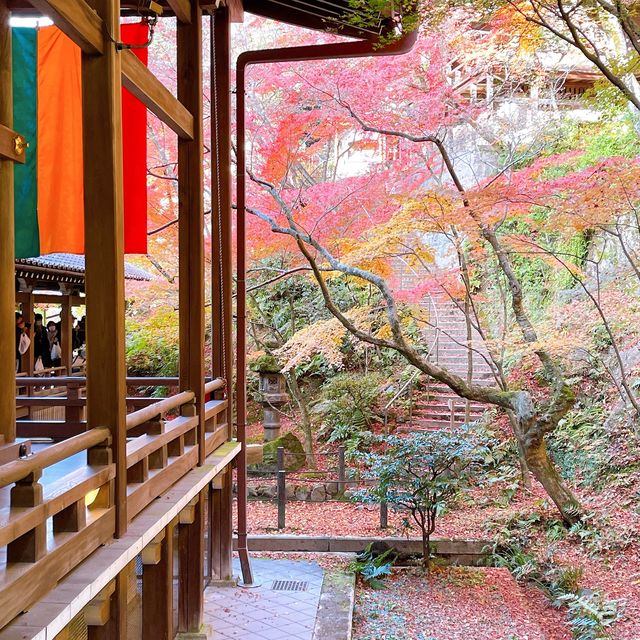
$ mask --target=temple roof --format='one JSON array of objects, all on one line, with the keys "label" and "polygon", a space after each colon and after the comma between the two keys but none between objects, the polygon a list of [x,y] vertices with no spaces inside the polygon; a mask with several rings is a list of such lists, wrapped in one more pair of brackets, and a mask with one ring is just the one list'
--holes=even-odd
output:
[{"label": "temple roof", "polygon": [[[16,277],[25,277],[29,275],[49,276],[45,278],[40,277],[36,279],[45,279],[49,281],[69,282],[78,283],[84,281],[85,263],[84,255],[79,255],[63,253],[55,253],[42,256],[16,260]],[[125,276],[126,280],[143,281],[149,281],[153,277],[146,271],[125,261]]]}]

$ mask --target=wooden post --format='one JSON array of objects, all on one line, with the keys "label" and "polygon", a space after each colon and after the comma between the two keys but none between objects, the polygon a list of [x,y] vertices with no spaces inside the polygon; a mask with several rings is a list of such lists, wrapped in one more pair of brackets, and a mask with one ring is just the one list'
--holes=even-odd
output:
[{"label": "wooden post", "polygon": [[[13,161],[0,159],[0,391],[0,436],[7,442],[14,442],[16,435],[15,372],[15,320],[14,209]],[[0,124],[9,128],[13,127],[12,87],[11,28],[9,24],[10,13],[6,5],[6,0],[0,0]]]},{"label": "wooden post", "polygon": [[61,328],[61,334],[59,338],[62,351],[62,365],[67,368],[67,375],[72,375],[73,349],[73,319],[71,301],[71,295],[62,295]]},{"label": "wooden post", "polygon": [[229,403],[227,410],[227,424],[231,424],[232,409],[231,405],[232,395],[229,391],[232,377],[233,356],[232,351],[232,257],[231,253],[232,241],[231,180],[231,148],[230,29],[230,13],[228,7],[220,6],[212,15],[211,67],[212,73],[211,86],[212,103],[211,150],[212,252],[211,304],[212,308],[212,377],[221,377],[227,380],[226,396]]},{"label": "wooden post", "polygon": [[[33,563],[43,558],[46,553],[46,521],[42,519],[33,528],[7,545],[7,563],[26,562]],[[43,488],[39,481],[42,471],[36,471],[17,483],[11,488],[10,497],[10,505],[12,509],[35,507],[43,503]]]},{"label": "wooden post", "polygon": [[277,454],[277,462],[278,466],[277,475],[277,494],[278,516],[278,529],[283,529],[286,525],[286,471],[284,465],[284,447],[278,447]]},{"label": "wooden post", "polygon": [[162,540],[157,542],[152,542],[147,546],[157,545],[159,553],[145,553],[148,549],[143,550],[142,607],[142,640],[170,640],[174,637],[173,630],[173,535],[174,525],[170,524],[165,530]]},{"label": "wooden post", "polygon": [[232,579],[232,470],[230,466],[211,482],[211,488],[209,496],[209,539],[210,575],[213,580],[226,581]]},{"label": "wooden post", "polygon": [[385,530],[388,526],[388,506],[386,501],[382,501],[380,504],[380,528]]},{"label": "wooden post", "polygon": [[[116,536],[123,536],[127,526],[126,495],[126,394],[124,338],[124,241],[121,96],[121,53],[116,50],[115,43],[106,38],[104,55],[98,56],[82,55],[85,234],[87,313],[87,427],[108,426],[112,433],[113,458],[116,466],[114,498],[116,510]],[[105,31],[115,40],[119,40],[119,3],[114,0],[90,0],[90,4],[104,21]]]},{"label": "wooden post", "polygon": [[[23,361],[23,370],[26,370],[29,376],[33,376],[35,361],[35,341],[34,296],[30,290],[25,296],[25,301],[22,312],[26,322],[31,323],[31,328],[29,331],[29,335],[31,339],[31,344],[26,354],[26,358]],[[24,361],[26,359],[26,367]]]},{"label": "wooden post", "polygon": [[195,407],[199,419],[198,431],[199,465],[205,460],[204,389],[204,208],[203,153],[202,66],[202,13],[199,3],[191,2],[191,24],[177,22],[177,61],[178,99],[192,113],[194,121],[194,140],[178,139],[179,247],[179,313],[180,335],[180,390],[192,390],[196,394]]},{"label": "wooden post", "polygon": [[203,622],[204,600],[203,596],[204,574],[204,505],[206,498],[206,488],[200,492],[198,501],[193,507],[191,522],[180,523],[178,534],[179,558],[178,632],[198,632]]},{"label": "wooden post", "polygon": [[341,445],[338,449],[338,493],[344,493],[345,489],[346,474],[345,461],[345,447]]}]

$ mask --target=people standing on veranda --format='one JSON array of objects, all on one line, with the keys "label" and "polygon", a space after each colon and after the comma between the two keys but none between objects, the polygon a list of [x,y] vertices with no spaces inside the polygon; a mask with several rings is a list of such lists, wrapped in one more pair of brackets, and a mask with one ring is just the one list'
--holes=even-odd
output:
[{"label": "people standing on veranda", "polygon": [[28,350],[31,344],[31,342],[28,331],[30,324],[25,322],[23,315],[19,312],[16,312],[15,319],[16,317],[16,373],[20,372],[22,368],[22,358]]},{"label": "people standing on veranda", "polygon": [[60,340],[58,332],[58,327],[54,321],[47,322],[46,343],[43,345],[42,360],[44,368],[61,367],[61,359],[62,353],[60,344]]}]

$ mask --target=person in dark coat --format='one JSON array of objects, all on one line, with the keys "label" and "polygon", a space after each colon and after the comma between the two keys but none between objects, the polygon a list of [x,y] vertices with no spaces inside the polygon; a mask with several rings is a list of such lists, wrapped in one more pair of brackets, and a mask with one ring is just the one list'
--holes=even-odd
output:
[{"label": "person in dark coat", "polygon": [[[57,367],[61,366],[61,362],[60,341],[58,335],[58,329],[56,323],[52,321],[47,322],[46,341],[43,345],[42,361],[45,368]],[[52,353],[56,351],[59,353],[58,357],[52,357]],[[53,350],[55,346],[57,349]]]}]

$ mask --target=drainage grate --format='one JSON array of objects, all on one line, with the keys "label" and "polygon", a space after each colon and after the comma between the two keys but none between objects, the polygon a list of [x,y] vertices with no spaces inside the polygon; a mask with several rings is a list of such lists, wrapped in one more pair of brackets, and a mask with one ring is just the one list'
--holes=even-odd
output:
[{"label": "drainage grate", "polygon": [[296,592],[303,591],[307,591],[308,586],[308,582],[304,581],[284,580],[275,580],[272,585],[271,589],[275,591],[291,591]]}]

